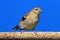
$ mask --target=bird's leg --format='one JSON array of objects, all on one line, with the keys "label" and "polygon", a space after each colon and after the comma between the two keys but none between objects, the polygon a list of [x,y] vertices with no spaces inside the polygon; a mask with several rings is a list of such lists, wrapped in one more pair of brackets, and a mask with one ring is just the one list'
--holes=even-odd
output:
[{"label": "bird's leg", "polygon": [[37,34],[36,30],[35,29],[34,32],[36,36]]},{"label": "bird's leg", "polygon": [[21,30],[21,35],[23,32],[23,30]]}]

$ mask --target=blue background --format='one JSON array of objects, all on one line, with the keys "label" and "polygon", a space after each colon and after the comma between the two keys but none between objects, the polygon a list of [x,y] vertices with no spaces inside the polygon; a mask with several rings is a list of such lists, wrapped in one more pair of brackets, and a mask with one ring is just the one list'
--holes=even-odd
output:
[{"label": "blue background", "polygon": [[[15,31],[11,29],[18,24],[19,24],[21,18],[33,8],[36,7],[40,7],[42,10],[42,12],[40,16],[40,20],[38,24],[35,29],[38,31],[43,32],[59,32],[60,30],[60,0],[0,0],[0,32],[15,32]],[[16,31],[16,32],[20,32],[18,31],[20,30]],[[32,31],[32,30],[31,29],[31,31]]]}]

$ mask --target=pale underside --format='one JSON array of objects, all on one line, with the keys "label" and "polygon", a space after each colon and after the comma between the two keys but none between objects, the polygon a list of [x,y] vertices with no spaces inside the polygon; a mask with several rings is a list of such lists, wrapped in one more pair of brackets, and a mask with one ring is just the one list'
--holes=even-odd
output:
[{"label": "pale underside", "polygon": [[20,24],[20,28],[28,30],[34,29],[36,25],[38,22],[38,16],[35,14],[29,14],[31,15],[27,16],[25,20],[20,22],[19,26]]}]

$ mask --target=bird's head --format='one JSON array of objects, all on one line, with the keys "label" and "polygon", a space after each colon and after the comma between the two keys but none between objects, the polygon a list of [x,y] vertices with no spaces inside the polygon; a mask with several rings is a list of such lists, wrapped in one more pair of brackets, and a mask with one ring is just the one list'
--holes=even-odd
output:
[{"label": "bird's head", "polygon": [[41,13],[41,9],[37,7],[35,9],[34,7],[32,11],[36,13],[34,14],[40,14]]}]

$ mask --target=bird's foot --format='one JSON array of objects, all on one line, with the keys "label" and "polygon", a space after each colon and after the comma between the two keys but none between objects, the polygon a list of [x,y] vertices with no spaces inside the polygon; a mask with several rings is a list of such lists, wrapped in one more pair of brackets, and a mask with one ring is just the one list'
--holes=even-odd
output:
[{"label": "bird's foot", "polygon": [[23,30],[21,30],[21,35],[23,32]]},{"label": "bird's foot", "polygon": [[36,30],[35,29],[34,32],[36,36],[37,34]]}]

